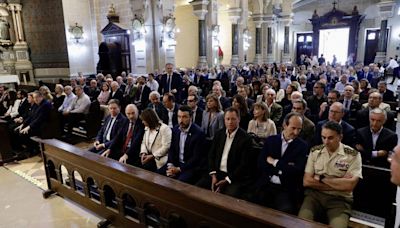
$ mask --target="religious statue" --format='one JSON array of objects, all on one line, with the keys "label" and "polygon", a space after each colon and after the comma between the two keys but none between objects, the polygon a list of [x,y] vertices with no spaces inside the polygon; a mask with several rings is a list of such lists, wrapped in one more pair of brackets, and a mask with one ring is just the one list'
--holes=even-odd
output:
[{"label": "religious statue", "polygon": [[109,8],[108,13],[107,15],[110,16],[115,16],[116,15],[116,11],[114,5],[115,4],[111,4]]},{"label": "religious statue", "polygon": [[9,31],[10,26],[8,22],[2,18],[0,20],[0,40],[7,41],[9,41],[10,40],[10,36]]}]

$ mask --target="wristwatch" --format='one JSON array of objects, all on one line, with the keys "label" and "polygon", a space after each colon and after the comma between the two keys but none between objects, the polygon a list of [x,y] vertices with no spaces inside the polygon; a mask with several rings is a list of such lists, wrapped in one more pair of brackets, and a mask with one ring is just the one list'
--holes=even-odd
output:
[{"label": "wristwatch", "polygon": [[319,182],[322,183],[323,183],[323,179],[326,177],[324,175],[320,175],[319,178]]}]

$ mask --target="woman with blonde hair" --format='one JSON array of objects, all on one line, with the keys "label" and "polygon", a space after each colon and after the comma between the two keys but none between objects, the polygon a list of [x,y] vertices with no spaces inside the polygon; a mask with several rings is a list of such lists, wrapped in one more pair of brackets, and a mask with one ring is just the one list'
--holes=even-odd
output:
[{"label": "woman with blonde hair", "polygon": [[166,170],[166,165],[168,158],[168,152],[171,144],[172,134],[171,128],[169,127],[161,121],[154,110],[150,108],[146,108],[141,114],[140,117],[145,127],[145,131],[142,142],[140,151],[141,163],[144,169],[162,174],[165,174]]},{"label": "woman with blonde hair", "polygon": [[50,89],[46,86],[42,86],[39,88],[39,92],[43,95],[44,98],[50,102],[54,101],[53,100],[53,95],[52,97]]},{"label": "woman with blonde hair", "polygon": [[206,109],[203,113],[202,124],[201,129],[205,132],[207,141],[208,140],[212,140],[216,132],[224,127],[224,113],[222,110],[222,106],[216,94],[209,94],[206,98]]},{"label": "woman with blonde hair", "polygon": [[262,139],[264,139],[272,135],[278,134],[277,133],[277,131],[275,123],[269,118],[269,112],[267,107],[264,102],[258,102],[253,105],[253,112],[254,118],[249,123],[249,125],[247,131],[249,133],[253,133],[258,137]]},{"label": "woman with blonde hair", "polygon": [[55,95],[53,99],[53,107],[56,111],[62,105],[66,96],[65,92],[64,94],[64,89],[63,85],[59,84],[56,84],[55,87]]}]

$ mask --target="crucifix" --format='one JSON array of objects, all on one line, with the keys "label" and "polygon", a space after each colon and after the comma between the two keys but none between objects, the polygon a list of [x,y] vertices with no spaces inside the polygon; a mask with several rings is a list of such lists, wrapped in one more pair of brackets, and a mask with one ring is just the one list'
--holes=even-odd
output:
[{"label": "crucifix", "polygon": [[333,4],[332,2],[333,5],[333,9],[336,9],[336,5],[338,4],[336,1],[337,0],[334,0]]}]

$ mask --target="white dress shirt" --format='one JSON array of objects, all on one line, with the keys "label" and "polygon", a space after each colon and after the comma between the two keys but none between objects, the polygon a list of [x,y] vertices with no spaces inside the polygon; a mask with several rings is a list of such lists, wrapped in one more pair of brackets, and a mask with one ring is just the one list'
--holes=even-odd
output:
[{"label": "white dress shirt", "polygon": [[[293,140],[293,139],[286,141],[286,138],[285,140],[284,136],[282,132],[281,138],[282,142],[281,149],[281,156],[282,158],[286,150],[289,145]],[[281,184],[281,182],[279,176],[273,175],[270,180],[272,183],[277,184]],[[276,158],[273,165],[275,168],[279,160],[277,159]]]},{"label": "white dress shirt", "polygon": [[378,152],[375,150],[376,144],[377,141],[381,132],[383,127],[376,133],[374,133],[371,129],[372,138],[373,146],[372,157],[376,157],[378,156]]},{"label": "white dress shirt", "polygon": [[226,131],[226,139],[225,143],[221,160],[220,167],[220,171],[226,172],[226,173],[228,172],[227,167],[227,163],[230,150],[235,136],[237,132],[238,128],[235,130],[230,134],[229,134],[227,129]]}]

